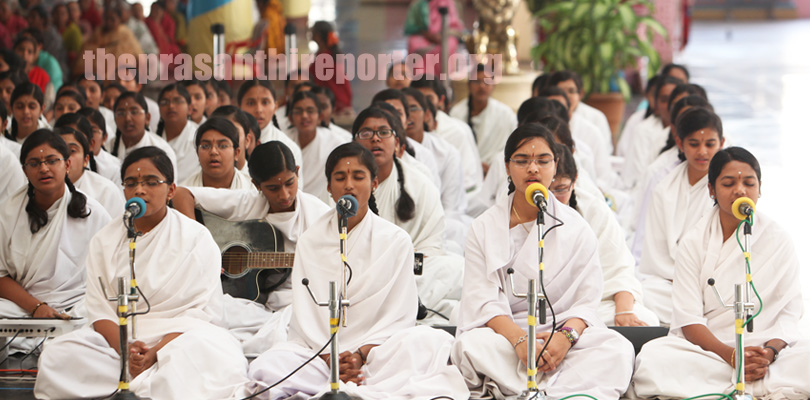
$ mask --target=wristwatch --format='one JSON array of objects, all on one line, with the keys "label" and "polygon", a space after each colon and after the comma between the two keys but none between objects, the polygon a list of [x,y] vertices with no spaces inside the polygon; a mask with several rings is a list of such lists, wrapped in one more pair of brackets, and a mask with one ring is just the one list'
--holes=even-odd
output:
[{"label": "wristwatch", "polygon": [[779,353],[776,348],[772,346],[767,345],[762,347],[765,349],[769,349],[774,353],[773,360],[774,361],[776,361],[778,357]]},{"label": "wristwatch", "polygon": [[570,343],[572,348],[577,343],[580,337],[579,333],[574,329],[570,327],[569,327],[564,326],[559,329],[558,328],[558,332],[562,334],[567,338]]}]

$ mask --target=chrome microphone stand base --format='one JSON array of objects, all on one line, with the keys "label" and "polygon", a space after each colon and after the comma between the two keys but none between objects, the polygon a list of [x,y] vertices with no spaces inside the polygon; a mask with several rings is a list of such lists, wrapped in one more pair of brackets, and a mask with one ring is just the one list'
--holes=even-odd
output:
[{"label": "chrome microphone stand base", "polygon": [[755,399],[752,395],[743,393],[744,394],[736,394],[732,396],[734,400],[755,400]]},{"label": "chrome microphone stand base", "polygon": [[351,400],[352,398],[347,394],[343,392],[328,392],[326,393],[320,397],[320,400]]},{"label": "chrome microphone stand base", "polygon": [[517,398],[517,400],[547,400],[548,398],[545,393],[545,392],[537,390],[524,390]]},{"label": "chrome microphone stand base", "polygon": [[128,390],[123,390],[118,392],[113,396],[109,399],[116,400],[145,400]]}]

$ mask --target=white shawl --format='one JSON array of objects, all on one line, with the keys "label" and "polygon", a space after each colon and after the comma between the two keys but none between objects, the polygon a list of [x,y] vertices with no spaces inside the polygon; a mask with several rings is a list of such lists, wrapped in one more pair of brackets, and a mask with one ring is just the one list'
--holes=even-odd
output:
[{"label": "white shawl", "polygon": [[103,149],[101,149],[99,153],[94,156],[97,168],[97,173],[113,182],[114,184],[119,185],[121,184],[121,160]]},{"label": "white shawl", "polygon": [[[735,237],[731,237],[724,242],[717,207],[702,218],[686,235],[679,246],[673,291],[673,316],[671,332],[682,337],[681,327],[696,324],[705,325],[720,340],[727,345],[734,345],[734,311],[721,306],[707,282],[709,278],[714,278],[718,289],[725,303],[730,304],[734,302],[734,284],[745,282],[744,257]],[[746,345],[763,345],[768,340],[780,338],[792,346],[801,336],[798,324],[803,312],[802,294],[800,284],[799,262],[792,237],[771,219],[759,211],[755,214],[750,243],[752,280],[763,301],[762,313],[754,320],[754,333],[745,332]],[[753,300],[758,311],[759,304],[754,295]],[[739,239],[743,240],[742,228]]]},{"label": "white shawl", "polygon": [[670,129],[664,127],[660,119],[656,117],[651,117],[644,120],[636,126],[635,131],[632,135],[633,140],[630,144],[626,154],[624,164],[621,173],[621,177],[626,188],[631,189],[636,185],[644,170],[653,162],[660,151],[666,143]]},{"label": "white shawl", "polygon": [[[331,197],[327,190],[328,181],[325,174],[325,166],[326,160],[331,152],[337,147],[345,143],[343,139],[326,128],[322,127],[318,127],[314,138],[306,147],[302,149],[302,158],[303,172],[299,171],[299,176],[303,178],[303,185],[299,180],[299,187],[303,187],[303,191],[311,194],[317,197],[327,204],[331,202]],[[288,133],[296,143],[300,143],[298,137],[298,132],[296,128],[291,127]]]},{"label": "white shawl", "polygon": [[[295,159],[295,164],[300,167],[303,165],[303,160],[302,151],[299,145],[286,133],[286,126],[279,124],[283,129],[276,128],[271,121],[265,128],[261,130],[261,136],[258,141],[261,143],[266,143],[272,141],[279,141],[285,144],[291,151]],[[281,123],[282,119],[286,121],[286,117],[279,117],[278,121]],[[299,175],[302,173],[299,170]]]},{"label": "white shawl", "polygon": [[0,177],[0,204],[19,190],[22,186],[26,185],[27,180],[22,170],[18,157],[15,157],[11,150],[0,144],[0,167],[4,172]]},{"label": "white shawl", "polygon": [[126,200],[123,193],[123,188],[93,171],[85,170],[82,175],[75,184],[75,187],[83,193],[99,202],[106,210],[109,215],[116,219],[123,215]]},{"label": "white shawl", "polygon": [[[375,215],[369,210],[365,217],[347,235],[347,259],[352,271],[347,296],[351,302],[346,315],[348,326],[339,329],[339,351],[353,351],[366,344],[381,344],[398,331],[414,326],[417,308],[417,290],[413,272],[413,247],[408,236],[403,230]],[[313,349],[321,348],[329,338],[329,310],[314,303],[305,286],[300,283],[304,277],[308,279],[310,288],[319,301],[328,301],[329,281],[336,281],[340,291],[343,269],[340,259],[337,214],[324,216],[302,235],[298,243],[292,276],[293,288],[293,315],[290,324],[289,340]]]},{"label": "white shawl", "polygon": [[172,148],[176,155],[178,164],[177,165],[178,176],[175,177],[175,181],[181,182],[200,170],[200,164],[195,145],[195,141],[197,130],[200,126],[193,121],[188,120],[180,134],[167,142]]},{"label": "white shawl", "polygon": [[[538,279],[538,265],[537,226],[533,224],[525,241],[519,249],[513,249],[509,225],[513,195],[499,201],[472,223],[465,253],[466,261],[458,326],[458,334],[484,325],[495,316],[507,315],[526,330],[528,305],[525,299],[516,298],[511,293],[507,271],[510,266],[515,270],[515,290],[520,293],[526,291],[529,279]],[[604,326],[596,313],[603,290],[602,274],[597,251],[597,240],[590,227],[576,211],[564,205],[551,196],[547,210],[565,223],[547,234],[544,243],[545,250],[544,261],[545,267],[544,282],[547,294],[556,314],[558,323],[577,317],[582,319],[590,326]],[[539,331],[550,330],[551,314],[547,311],[547,324],[538,327]],[[556,222],[546,215],[546,230]],[[524,229],[517,226],[512,229]]]},{"label": "white shawl", "polygon": [[[232,190],[256,190],[255,186],[252,183],[251,177],[241,172],[234,167],[234,176],[229,187]],[[181,185],[187,187],[203,187],[203,174],[201,169],[186,179]]]},{"label": "white shawl", "polygon": [[[471,118],[472,125],[476,136],[478,148],[481,160],[490,160],[495,153],[502,153],[509,135],[517,128],[517,118],[514,111],[507,105],[491,97],[488,100],[487,105],[481,113]],[[465,123],[467,122],[468,112],[468,105],[469,97],[453,106],[449,113],[451,117],[453,117]]]},{"label": "white shawl", "polygon": [[[123,162],[126,156],[136,149],[149,146],[155,146],[166,152],[174,167],[174,173],[175,177],[179,176],[177,160],[177,156],[173,149],[166,140],[147,130],[144,133],[140,141],[131,147],[127,148],[124,143],[123,137],[119,142],[118,153],[117,157]],[[115,140],[115,136],[113,136],[110,147],[112,152],[112,146]]]},{"label": "white shawl", "polygon": [[463,168],[464,180],[464,187],[469,199],[474,196],[481,190],[481,186],[483,182],[483,172],[479,152],[475,142],[475,139],[469,126],[461,121],[451,117],[443,111],[438,109],[436,119],[436,129],[435,134],[455,147],[460,153]]},{"label": "white shawl", "polygon": [[613,154],[613,135],[607,118],[603,112],[581,101],[574,111],[574,115],[579,115],[597,127],[602,137],[603,142],[607,145],[608,154]]}]

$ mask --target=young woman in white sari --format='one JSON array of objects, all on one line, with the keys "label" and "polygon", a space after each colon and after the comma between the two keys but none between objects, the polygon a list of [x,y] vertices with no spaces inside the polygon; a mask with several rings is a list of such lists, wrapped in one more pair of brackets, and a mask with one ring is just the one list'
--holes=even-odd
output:
[{"label": "young woman in white sari", "polygon": [[721,149],[724,143],[722,123],[719,117],[710,110],[703,108],[694,108],[682,113],[677,122],[678,146],[684,154],[686,160],[676,167],[658,183],[654,191],[646,216],[643,248],[638,271],[641,275],[645,305],[655,312],[662,324],[669,324],[672,317],[672,283],[678,244],[688,229],[692,226],[705,214],[711,211],[712,203],[708,196],[707,184],[709,163],[715,153]]},{"label": "young woman in white sari", "polygon": [[[294,253],[298,239],[308,227],[318,221],[330,208],[317,198],[299,190],[297,167],[291,150],[278,140],[259,145],[254,150],[255,155],[248,163],[254,187],[249,190],[235,190],[195,187],[179,187],[173,203],[178,211],[194,219],[194,205],[219,217],[232,221],[264,220],[283,235],[284,253]],[[291,315],[292,285],[288,274],[273,274],[267,277],[263,290],[270,291],[264,304],[225,295],[226,326],[242,343],[245,354],[254,356],[285,340]]]},{"label": "young woman in white sari", "polygon": [[[468,398],[469,394],[457,369],[447,364],[452,337],[442,331],[426,327],[414,327],[417,307],[417,294],[413,271],[413,248],[406,232],[377,215],[373,192],[376,186],[377,168],[372,153],[355,142],[336,147],[327,160],[325,173],[329,176],[329,190],[336,202],[343,195],[353,195],[358,201],[357,215],[349,218],[346,257],[351,276],[344,294],[351,302],[344,314],[347,326],[340,328],[339,338],[341,390],[364,399],[416,398],[427,399],[442,395],[454,398]],[[343,282],[345,270],[340,258],[337,213],[331,213],[323,216],[303,234],[298,242],[293,273],[293,316],[290,327],[290,342],[278,345],[251,363],[250,374],[257,391],[273,385],[306,361],[329,340],[329,310],[314,303],[302,281],[308,279],[308,286],[319,299],[327,295],[329,281]],[[275,399],[298,395],[311,396],[328,389],[329,371],[329,355],[322,353],[298,372],[258,397]]]},{"label": "young woman in white sari", "polygon": [[157,129],[156,134],[165,139],[175,152],[177,159],[178,181],[182,182],[201,170],[194,141],[196,132],[199,125],[190,119],[191,113],[190,108],[191,96],[185,86],[178,83],[166,85],[161,91],[158,98],[158,103],[160,110],[160,118]]},{"label": "young woman in white sari", "polygon": [[463,268],[463,258],[453,253],[446,252],[444,243],[445,217],[438,191],[430,184],[429,179],[417,170],[402,162],[396,156],[400,141],[396,130],[403,130],[397,118],[385,110],[372,106],[358,115],[352,128],[355,141],[371,151],[379,168],[378,185],[375,196],[381,217],[404,229],[410,235],[415,251],[425,255],[423,273],[416,278],[420,297],[425,306],[449,318],[456,306],[460,295]]},{"label": "young woman in white sari", "polygon": [[[126,198],[141,197],[146,203],[145,215],[134,220],[134,230],[142,234],[138,239],[135,272],[142,296],[139,311],[148,311],[136,317],[137,329],[128,348],[130,389],[139,396],[160,399],[192,398],[219,399],[244,396],[247,362],[236,339],[219,326],[223,318],[219,256],[216,244],[207,229],[166,206],[174,196],[173,167],[165,152],[151,145],[131,152],[121,166]],[[118,219],[104,227],[90,242],[87,264],[87,304],[90,326],[59,337],[47,346],[39,360],[39,372],[34,392],[37,398],[96,398],[110,395],[117,387],[120,369],[120,349],[117,304],[108,300],[107,295],[116,292],[118,277],[130,277],[128,228]]]},{"label": "young woman in white sari", "polygon": [[539,124],[532,123],[519,127],[509,138],[505,147],[504,159],[510,180],[510,196],[489,209],[473,222],[467,244],[464,283],[460,308],[457,338],[451,360],[461,370],[474,397],[489,394],[499,399],[518,394],[526,388],[527,340],[536,340],[538,352],[538,388],[555,398],[584,393],[599,399],[618,399],[630,383],[634,353],[631,344],[619,334],[606,328],[597,313],[603,285],[596,238],[591,229],[578,213],[551,197],[548,203],[547,231],[544,241],[545,290],[556,317],[555,327],[550,308],[546,310],[548,318],[545,324],[539,325],[536,339],[527,336],[528,318],[526,300],[512,296],[507,269],[514,268],[516,292],[525,292],[529,280],[538,278],[538,258],[536,214],[538,209],[526,201],[524,192],[531,183],[540,183],[547,187],[553,182],[557,158],[554,141],[550,132]]},{"label": "young woman in white sari", "polygon": [[[108,125],[105,120],[105,116],[98,110],[87,107],[80,109],[78,114],[86,118],[90,124],[92,135],[90,139],[90,145],[96,165],[96,172],[100,175],[110,180],[117,185],[120,185],[120,170],[121,160],[109,153],[104,147],[108,137]],[[110,117],[114,127],[114,119],[113,114],[110,110]]]},{"label": "young woman in white sari", "polygon": [[[88,250],[88,239],[109,222],[110,217],[100,204],[76,190],[68,175],[71,169],[82,167],[71,165],[70,150],[62,138],[51,131],[43,129],[30,134],[22,146],[20,161],[29,185],[20,187],[4,202],[0,215],[0,318],[68,318],[72,316],[84,317],[85,273],[85,261]],[[15,340],[10,343],[10,352],[29,351],[34,347],[34,340]]]},{"label": "young woman in white sari", "polygon": [[259,143],[263,143],[275,140],[280,141],[289,147],[294,154],[298,167],[302,166],[303,159],[300,147],[281,129],[275,114],[277,104],[274,92],[269,81],[263,80],[256,79],[244,82],[240,87],[237,94],[236,103],[243,111],[252,115],[258,122],[261,133],[258,138]]},{"label": "young woman in white sari", "polygon": [[751,239],[749,243],[751,279],[761,300],[753,299],[758,315],[753,319],[754,333],[743,330],[745,347],[742,354],[735,349],[735,322],[734,311],[721,305],[707,282],[711,277],[725,304],[734,303],[734,284],[746,282],[746,261],[737,236],[742,236],[740,222],[734,215],[733,204],[738,198],[747,197],[756,203],[761,193],[761,172],[758,161],[750,152],[737,146],[718,151],[710,163],[707,186],[715,202],[713,209],[692,227],[679,243],[673,291],[678,294],[673,299],[674,312],[669,336],[646,343],[636,361],[636,370],[632,387],[636,396],[647,398],[683,398],[710,393],[727,393],[735,388],[734,365],[744,356],[746,391],[758,398],[777,399],[805,399],[810,397],[810,369],[806,368],[810,354],[810,340],[801,336],[798,324],[803,312],[799,258],[790,235],[773,220],[759,210],[754,213]]},{"label": "young woman in white sari", "polygon": [[549,189],[561,203],[568,205],[579,212],[597,236],[599,257],[602,268],[604,283],[603,293],[598,312],[601,320],[608,326],[657,326],[659,322],[655,314],[644,306],[641,301],[642,289],[641,284],[635,274],[635,262],[624,240],[624,234],[614,214],[602,197],[596,197],[587,191],[575,191],[577,180],[577,168],[568,146],[559,146],[560,155],[554,180]]},{"label": "young woman in white sari", "polygon": [[189,187],[207,187],[233,189],[253,189],[254,187],[248,176],[236,170],[236,159],[243,150],[239,145],[239,133],[234,123],[224,117],[211,117],[197,129],[193,143],[196,148],[196,156],[199,168],[197,172],[184,181],[183,185]]}]

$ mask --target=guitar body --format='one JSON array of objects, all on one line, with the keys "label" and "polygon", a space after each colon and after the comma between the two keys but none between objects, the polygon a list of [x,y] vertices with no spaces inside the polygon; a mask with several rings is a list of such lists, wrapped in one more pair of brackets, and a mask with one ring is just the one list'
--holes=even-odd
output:
[{"label": "guitar body", "polygon": [[[234,222],[226,220],[205,211],[196,209],[197,220],[208,228],[221,251],[223,274],[221,275],[223,292],[233,296],[264,303],[269,292],[281,285],[289,276],[292,265],[292,255],[284,252],[284,235],[265,220],[255,220]],[[274,266],[268,266],[270,262]]]}]

